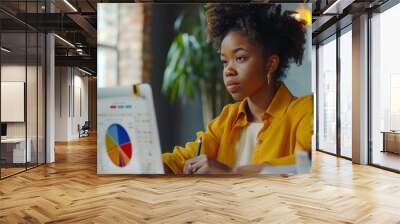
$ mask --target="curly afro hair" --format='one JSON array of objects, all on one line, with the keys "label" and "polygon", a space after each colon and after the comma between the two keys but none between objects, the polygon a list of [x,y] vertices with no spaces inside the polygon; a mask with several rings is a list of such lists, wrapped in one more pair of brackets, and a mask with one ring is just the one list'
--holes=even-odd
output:
[{"label": "curly afro hair", "polygon": [[221,4],[216,3],[212,4],[206,4],[205,8],[206,12],[207,28],[207,40],[212,43],[218,49],[220,49],[221,42],[230,31],[239,31],[245,34],[249,39],[258,43],[263,47],[263,54],[266,58],[270,55],[275,54],[279,56],[280,62],[276,72],[275,79],[280,80],[285,77],[285,73],[291,62],[301,65],[304,51],[305,37],[306,30],[304,23],[298,21],[292,16],[294,12],[290,11],[286,11],[282,13],[281,5],[273,4]]}]

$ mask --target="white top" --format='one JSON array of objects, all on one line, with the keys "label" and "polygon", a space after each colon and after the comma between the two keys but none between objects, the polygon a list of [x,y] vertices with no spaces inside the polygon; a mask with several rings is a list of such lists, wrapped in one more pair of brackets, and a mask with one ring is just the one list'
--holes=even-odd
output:
[{"label": "white top", "polygon": [[257,143],[257,136],[259,132],[263,126],[263,122],[251,122],[248,126],[242,129],[240,136],[240,138],[236,145],[236,162],[235,166],[239,166],[248,165],[251,163],[252,154]]}]

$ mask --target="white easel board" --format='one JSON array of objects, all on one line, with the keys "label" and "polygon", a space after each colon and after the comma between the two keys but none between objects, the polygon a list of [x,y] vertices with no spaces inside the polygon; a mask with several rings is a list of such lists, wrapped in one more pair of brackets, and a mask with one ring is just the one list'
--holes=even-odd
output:
[{"label": "white easel board", "polygon": [[151,88],[147,83],[133,86],[109,88],[98,88],[98,113],[97,118],[98,122],[97,143],[97,174],[164,174],[159,136],[157,128],[156,118]]}]

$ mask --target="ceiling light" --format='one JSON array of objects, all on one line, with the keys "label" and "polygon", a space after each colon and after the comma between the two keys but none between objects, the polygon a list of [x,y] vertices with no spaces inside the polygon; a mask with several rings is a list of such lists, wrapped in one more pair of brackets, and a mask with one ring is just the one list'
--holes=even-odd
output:
[{"label": "ceiling light", "polygon": [[79,48],[77,48],[76,51],[78,54],[79,55],[84,55],[84,53],[83,49]]},{"label": "ceiling light", "polygon": [[66,44],[73,48],[75,48],[75,45],[74,45],[65,39],[60,36],[56,34],[53,35],[62,41]]},{"label": "ceiling light", "polygon": [[1,46],[1,51],[3,51],[7,53],[10,53],[12,51],[6,48],[2,47]]},{"label": "ceiling light", "polygon": [[79,70],[84,73],[90,76],[92,76],[92,74],[87,71],[82,69],[78,67],[78,71]]},{"label": "ceiling light", "polygon": [[67,1],[69,0],[64,0],[64,1],[74,12],[78,12],[78,10],[69,2]]}]

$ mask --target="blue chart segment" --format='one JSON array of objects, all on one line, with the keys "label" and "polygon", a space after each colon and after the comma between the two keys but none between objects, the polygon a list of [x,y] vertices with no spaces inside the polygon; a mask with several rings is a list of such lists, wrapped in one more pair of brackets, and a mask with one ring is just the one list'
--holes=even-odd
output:
[{"label": "blue chart segment", "polygon": [[113,124],[108,127],[106,134],[106,140],[105,138],[107,153],[111,161],[117,166],[121,167],[125,167],[129,163],[132,158],[133,150],[131,141],[127,132],[120,124]]}]

